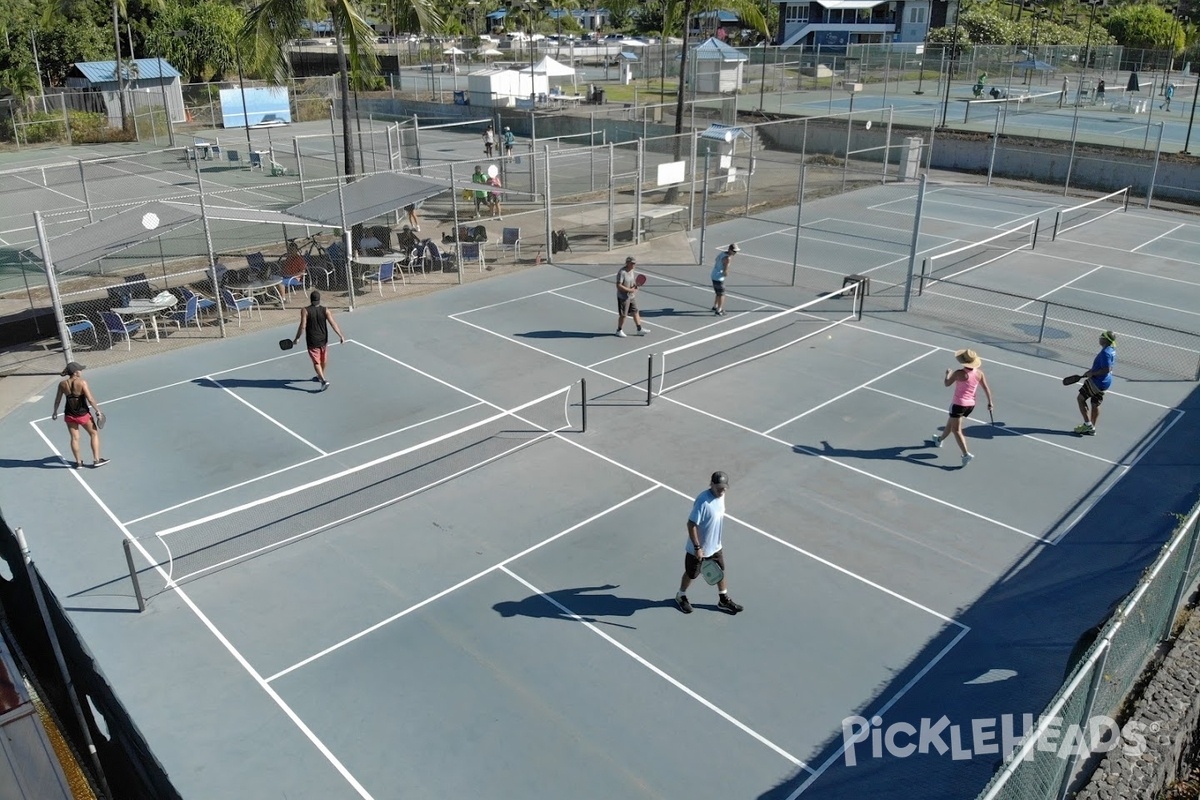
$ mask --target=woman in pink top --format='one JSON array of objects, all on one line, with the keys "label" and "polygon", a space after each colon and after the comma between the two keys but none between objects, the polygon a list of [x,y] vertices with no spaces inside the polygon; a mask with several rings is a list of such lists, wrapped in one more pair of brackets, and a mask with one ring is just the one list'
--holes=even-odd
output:
[{"label": "woman in pink top", "polygon": [[966,441],[962,431],[963,420],[972,413],[976,404],[976,390],[981,385],[987,397],[989,411],[993,410],[992,393],[981,367],[982,361],[973,350],[966,349],[955,352],[955,357],[961,367],[955,370],[946,369],[943,385],[955,387],[948,421],[943,430],[930,440],[929,445],[933,447],[940,447],[947,437],[954,436],[962,452],[962,466],[966,466],[974,457],[968,450]]}]

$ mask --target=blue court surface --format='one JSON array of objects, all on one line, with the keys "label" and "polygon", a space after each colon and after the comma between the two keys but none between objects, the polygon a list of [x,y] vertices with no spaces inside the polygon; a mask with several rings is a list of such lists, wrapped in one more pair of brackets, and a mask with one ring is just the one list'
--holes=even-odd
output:
[{"label": "blue court surface", "polygon": [[[799,232],[790,209],[708,228],[703,262],[683,235],[638,255],[648,281],[638,300],[648,335],[617,338],[613,263],[549,265],[339,317],[350,342],[331,348],[328,391],[320,392],[303,351],[278,352],[276,329],[88,372],[107,415],[104,470],[66,468],[66,435],[43,395],[0,421],[6,454],[2,503],[8,524],[23,526],[39,565],[180,792],[187,798],[671,798],[973,798],[1002,757],[982,741],[941,739],[909,754],[849,741],[857,726],[951,726],[970,738],[973,722],[1036,715],[1059,685],[1075,640],[1132,586],[1191,500],[1196,470],[1195,374],[1184,376],[1200,290],[1194,255],[1200,228],[1186,216],[1135,210],[1111,212],[956,275],[937,274],[900,310],[916,187],[873,188],[809,205]],[[1060,197],[941,184],[927,193],[918,260],[1016,230],[1033,219],[1052,227]],[[729,592],[746,609],[735,617],[718,610],[716,588],[692,584],[693,615],[675,608],[690,504],[717,468],[730,474],[725,535]],[[928,446],[948,416],[943,374],[963,346],[978,350],[996,400],[994,421],[981,405],[964,426],[974,461],[964,467],[954,441]],[[1102,328],[1118,331],[1118,369],[1095,436],[1078,437],[1075,392],[1059,379],[1089,366]],[[726,241],[738,240],[724,316],[713,316],[709,264]],[[121,540],[131,540],[147,610],[137,613]],[[850,272],[872,277],[870,296],[835,295]],[[1179,339],[1162,342],[1122,318],[1160,322]],[[1041,339],[1027,335],[1029,305],[1059,300],[1037,313]],[[1065,315],[1088,308],[1106,325]],[[1132,367],[1121,371],[1127,329]]]}]

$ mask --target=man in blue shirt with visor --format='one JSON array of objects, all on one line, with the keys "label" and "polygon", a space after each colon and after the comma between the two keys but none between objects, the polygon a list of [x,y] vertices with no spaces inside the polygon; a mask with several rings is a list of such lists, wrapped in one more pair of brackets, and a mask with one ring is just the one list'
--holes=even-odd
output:
[{"label": "man in blue shirt with visor", "polygon": [[1084,422],[1073,429],[1075,434],[1082,435],[1095,435],[1101,405],[1107,390],[1112,386],[1112,372],[1116,362],[1115,335],[1111,330],[1106,330],[1099,336],[1100,351],[1095,358],[1091,368],[1083,374],[1083,382],[1077,397],[1078,406]]}]

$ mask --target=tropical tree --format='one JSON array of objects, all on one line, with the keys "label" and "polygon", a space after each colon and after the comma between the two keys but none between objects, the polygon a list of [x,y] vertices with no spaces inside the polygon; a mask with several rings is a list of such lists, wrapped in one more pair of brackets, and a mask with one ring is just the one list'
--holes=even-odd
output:
[{"label": "tropical tree", "polygon": [[178,69],[186,82],[202,82],[210,78],[219,80],[236,68],[235,43],[247,19],[241,10],[221,0],[201,0],[190,3],[172,3],[163,14],[156,16],[146,38],[152,54],[159,54]]},{"label": "tropical tree", "polygon": [[[357,83],[376,72],[377,62],[374,46],[375,34],[353,0],[265,0],[251,10],[239,35],[238,44],[243,63],[256,72],[267,75],[276,83],[285,83],[291,73],[286,43],[304,34],[303,20],[329,18],[332,22],[337,56],[344,145],[344,169],[347,176],[355,174],[355,159],[350,112],[350,72],[354,71]],[[422,31],[435,30],[441,25],[441,18],[430,0],[406,0]]]},{"label": "tropical tree", "polygon": [[1114,10],[1103,23],[1108,32],[1122,45],[1127,48],[1138,48],[1150,50],[1168,49],[1174,54],[1182,53],[1186,40],[1182,25],[1169,12],[1158,6],[1145,3],[1122,6]]}]

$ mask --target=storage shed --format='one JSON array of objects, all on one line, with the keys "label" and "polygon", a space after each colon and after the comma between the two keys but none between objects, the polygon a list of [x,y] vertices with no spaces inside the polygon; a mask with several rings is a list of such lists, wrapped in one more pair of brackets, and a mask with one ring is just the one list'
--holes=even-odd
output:
[{"label": "storage shed", "polygon": [[692,71],[695,78],[697,91],[703,93],[735,92],[741,86],[744,63],[749,60],[747,56],[714,37],[711,37],[695,48],[691,56],[694,65]]},{"label": "storage shed", "polygon": [[[166,59],[145,58],[122,62],[122,81],[126,96],[126,105],[129,113],[144,113],[153,108],[162,108],[165,89],[166,103],[171,121],[175,123],[186,122],[186,117],[179,73]],[[120,104],[117,93],[116,62],[112,61],[76,62],[66,77],[66,85],[71,91],[66,94],[70,106],[79,110],[106,112],[111,127],[121,128]]]},{"label": "storage shed", "polygon": [[468,95],[470,105],[485,107],[514,107],[518,100],[528,100],[532,94],[544,95],[548,93],[549,87],[547,75],[543,73],[535,73],[531,75],[527,67],[524,72],[510,69],[492,68],[473,72],[468,75]]}]

